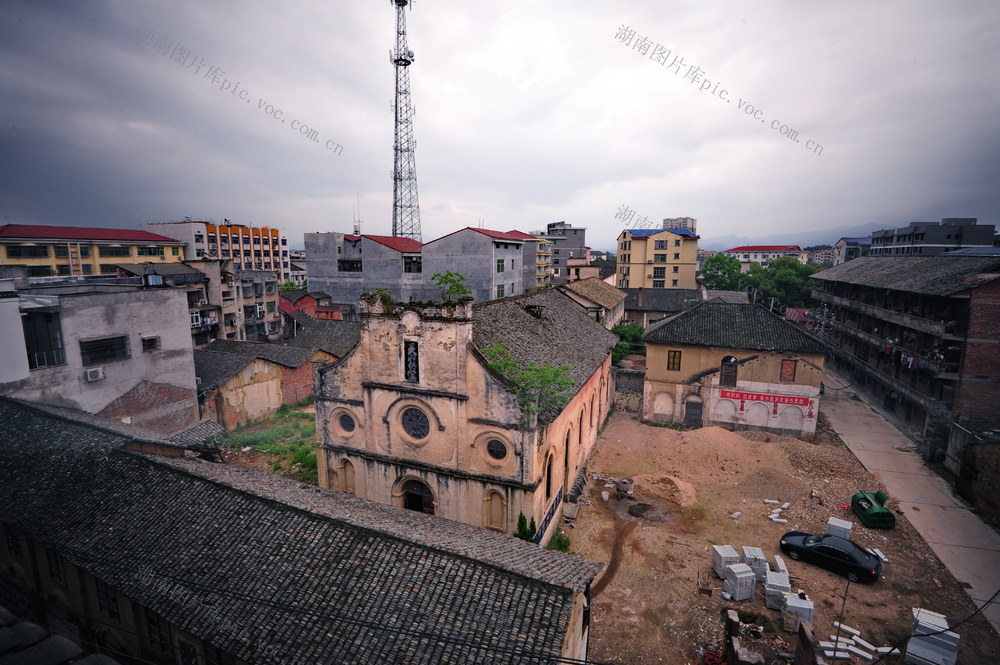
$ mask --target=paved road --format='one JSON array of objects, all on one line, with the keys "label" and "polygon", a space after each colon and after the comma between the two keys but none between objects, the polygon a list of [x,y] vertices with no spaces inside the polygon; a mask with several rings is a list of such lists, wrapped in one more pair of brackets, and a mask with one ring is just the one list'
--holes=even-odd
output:
[{"label": "paved road", "polygon": [[[827,388],[821,407],[831,425],[866,468],[882,481],[887,492],[957,580],[964,585],[978,608],[1000,588],[1000,534],[979,519],[962,499],[953,494],[950,485],[925,465],[915,448],[914,442],[903,434],[883,415],[868,403],[851,398],[852,389],[836,390],[840,386],[848,385],[848,381],[828,370],[825,381]],[[1000,596],[983,612],[995,629],[1000,633]],[[866,394],[858,393],[863,400]]]}]

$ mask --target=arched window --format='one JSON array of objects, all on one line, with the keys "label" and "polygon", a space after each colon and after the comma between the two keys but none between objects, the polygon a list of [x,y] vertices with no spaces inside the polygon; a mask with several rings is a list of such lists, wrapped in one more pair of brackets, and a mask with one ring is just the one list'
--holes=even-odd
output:
[{"label": "arched window", "polygon": [[354,466],[349,460],[345,459],[340,464],[339,472],[340,488],[341,491],[350,492],[355,492],[355,487]]},{"label": "arched window", "polygon": [[485,524],[488,527],[506,531],[506,509],[503,496],[499,492],[491,491],[486,493],[484,510]]},{"label": "arched window", "polygon": [[[553,456],[550,454],[547,459],[545,473],[545,490],[546,500],[552,496],[552,478]],[[568,443],[569,433],[567,433],[567,445]]]},{"label": "arched window", "polygon": [[402,503],[404,508],[430,514],[434,514],[434,500],[433,495],[430,490],[422,481],[411,479],[404,482],[402,489]]},{"label": "arched window", "polygon": [[723,387],[737,387],[738,364],[736,358],[732,356],[728,356],[723,359],[721,366],[719,385]]},{"label": "arched window", "polygon": [[596,417],[595,413],[594,408],[595,395],[592,395],[590,401],[591,428],[595,427],[596,423],[595,421]]}]

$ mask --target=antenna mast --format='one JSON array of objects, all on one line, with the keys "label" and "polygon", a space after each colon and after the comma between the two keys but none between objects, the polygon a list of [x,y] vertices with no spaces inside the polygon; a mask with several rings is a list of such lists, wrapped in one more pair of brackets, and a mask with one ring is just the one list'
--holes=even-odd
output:
[{"label": "antenna mast", "polygon": [[411,238],[420,241],[421,235],[414,153],[413,120],[414,110],[411,104],[408,68],[414,60],[414,52],[407,47],[404,9],[414,0],[389,0],[396,8],[396,49],[390,52],[390,61],[396,69],[394,153],[392,235]]}]

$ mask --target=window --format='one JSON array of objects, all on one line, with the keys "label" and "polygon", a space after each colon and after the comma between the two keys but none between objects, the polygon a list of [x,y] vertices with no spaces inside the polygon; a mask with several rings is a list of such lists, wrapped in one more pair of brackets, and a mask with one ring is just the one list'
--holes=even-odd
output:
[{"label": "window", "polygon": [[793,382],[795,381],[797,366],[797,361],[793,359],[785,359],[781,361],[780,378],[780,382]]},{"label": "window", "polygon": [[680,258],[680,253],[674,253],[673,255],[673,259],[675,260],[679,260]]},{"label": "window", "polygon": [[127,257],[131,256],[131,248],[127,246],[101,246],[99,249],[99,257]]},{"label": "window", "polygon": [[27,266],[27,275],[30,277],[44,277],[52,275],[52,270],[51,266],[46,265],[42,266]]},{"label": "window", "polygon": [[49,255],[48,246],[8,246],[6,249],[8,258],[47,258]]},{"label": "window", "polygon": [[655,254],[654,257],[654,262],[659,263],[667,262],[666,261],[666,254]]},{"label": "window", "polygon": [[170,649],[169,629],[165,621],[156,614],[147,609],[145,612],[147,641],[158,651],[165,652]]},{"label": "window", "polygon": [[356,427],[356,423],[351,415],[346,413],[341,413],[338,418],[338,424],[343,431],[349,433],[354,431]]},{"label": "window", "polygon": [[426,438],[429,434],[430,428],[429,420],[426,414],[418,408],[412,407],[404,409],[401,416],[401,420],[404,431],[412,438],[417,440]]},{"label": "window", "polygon": [[408,340],[404,342],[404,377],[406,381],[415,382],[419,382],[419,347],[417,342]]},{"label": "window", "polygon": [[678,280],[674,279],[676,280],[672,280],[672,286],[674,286],[674,287],[678,286]]},{"label": "window", "polygon": [[54,246],[54,256],[57,258],[69,258],[69,246],[64,244]]},{"label": "window", "polygon": [[165,249],[162,247],[157,247],[152,246],[148,247],[137,247],[137,256],[156,256],[163,257],[165,253]]},{"label": "window", "polygon": [[83,366],[88,366],[128,359],[130,356],[127,335],[79,342]]},{"label": "window", "polygon": [[661,279],[665,278],[665,267],[658,267],[653,269],[653,278],[657,278]]},{"label": "window", "polygon": [[95,578],[96,593],[100,612],[108,617],[117,619],[119,616],[119,609],[117,595],[116,591],[101,580]]},{"label": "window", "polygon": [[515,268],[515,261],[512,257],[512,259],[510,259],[510,269],[512,272]]},{"label": "window", "polygon": [[418,257],[403,256],[403,273],[422,273],[422,257],[416,256]]},{"label": "window", "polygon": [[56,584],[66,587],[66,579],[64,562],[61,556],[56,552],[50,549],[46,549],[46,553],[50,579]]},{"label": "window", "polygon": [[503,442],[497,439],[490,439],[487,443],[487,451],[490,457],[497,460],[503,460],[507,455],[507,447]]},{"label": "window", "polygon": [[29,365],[29,369],[38,369],[66,363],[60,324],[60,315],[56,313],[42,313],[29,311],[22,315],[22,322]]},{"label": "window", "polygon": [[681,246],[681,240],[679,239],[675,239],[674,242],[674,246],[677,247]]},{"label": "window", "polygon": [[141,343],[143,352],[149,352],[154,351],[160,348],[160,337],[148,337],[146,338],[142,338]]},{"label": "window", "polygon": [[667,241],[663,240],[658,240],[654,241],[654,249],[659,250],[668,248],[667,247]]},{"label": "window", "polygon": [[70,269],[70,265],[66,264],[56,266],[58,275],[70,275],[71,273]]},{"label": "window", "polygon": [[672,273],[679,273],[679,267],[677,266],[673,266],[672,269]]},{"label": "window", "polygon": [[496,286],[496,298],[503,298],[504,296],[505,286],[502,284],[500,284]]},{"label": "window", "polygon": [[417,480],[410,479],[403,484],[402,493],[403,507],[407,509],[422,512],[429,514],[434,514],[434,505],[433,496],[429,488],[423,483]]},{"label": "window", "polygon": [[681,367],[681,362],[682,352],[677,350],[668,350],[667,365],[667,371],[680,371]]},{"label": "window", "polygon": [[496,259],[496,272],[499,273],[503,273],[505,270],[505,263],[503,259]]},{"label": "window", "polygon": [[665,281],[663,280],[653,280],[652,284],[652,288],[665,288]]},{"label": "window", "polygon": [[358,260],[342,260],[338,260],[338,271],[343,272],[362,272],[362,261]]},{"label": "window", "polygon": [[738,365],[735,357],[729,356],[723,359],[720,370],[720,380],[719,385],[725,387],[736,387],[737,383]]},{"label": "window", "polygon": [[276,303],[273,301],[268,301],[266,304],[266,309],[268,313],[274,313],[276,310]]},{"label": "window", "polygon": [[90,258],[90,248],[87,246],[79,246],[79,256],[82,258]]},{"label": "window", "polygon": [[190,313],[190,323],[191,327],[196,327],[202,325],[202,320],[200,311],[194,311]]}]

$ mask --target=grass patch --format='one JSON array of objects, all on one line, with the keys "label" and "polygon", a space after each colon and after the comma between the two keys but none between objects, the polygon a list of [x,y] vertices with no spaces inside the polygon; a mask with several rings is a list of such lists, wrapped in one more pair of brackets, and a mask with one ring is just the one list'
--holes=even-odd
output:
[{"label": "grass patch", "polygon": [[227,435],[220,443],[222,448],[240,451],[245,448],[274,455],[271,472],[293,478],[301,483],[318,484],[315,414],[300,410],[303,405],[282,405],[275,414],[261,422],[245,424]]}]

